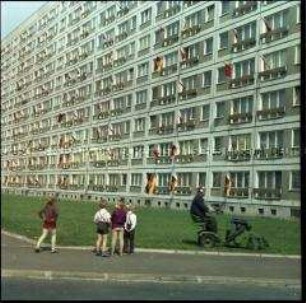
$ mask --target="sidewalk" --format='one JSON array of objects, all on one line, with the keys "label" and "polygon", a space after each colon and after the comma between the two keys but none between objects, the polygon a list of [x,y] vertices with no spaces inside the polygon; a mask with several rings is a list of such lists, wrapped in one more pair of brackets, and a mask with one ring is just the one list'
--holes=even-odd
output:
[{"label": "sidewalk", "polygon": [[1,249],[2,277],[21,277],[45,279],[67,279],[127,281],[174,282],[219,283],[248,283],[264,285],[301,287],[301,260],[297,258],[267,258],[255,256],[230,256],[191,254],[172,254],[160,252],[137,252],[132,255],[116,256],[108,258],[97,257],[90,250],[60,249],[58,254],[52,254],[47,250],[37,254],[33,252],[33,244],[20,239],[17,239],[2,233],[2,245]]}]

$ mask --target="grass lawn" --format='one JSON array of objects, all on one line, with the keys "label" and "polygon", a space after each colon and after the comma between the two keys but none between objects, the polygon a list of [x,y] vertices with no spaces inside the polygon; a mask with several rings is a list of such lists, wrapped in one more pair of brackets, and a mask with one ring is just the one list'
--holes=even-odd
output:
[{"label": "grass lawn", "polygon": [[[136,246],[143,248],[156,248],[171,249],[196,250],[200,249],[196,243],[197,229],[196,225],[192,222],[188,212],[168,209],[139,208],[136,209],[138,224],[136,231]],[[83,246],[94,245],[96,238],[96,227],[93,221],[93,217],[98,208],[97,202],[85,202],[72,201],[60,199],[59,206],[59,211],[57,245],[70,245]],[[32,197],[2,194],[1,215],[2,229],[24,235],[35,240],[40,236],[42,223],[38,216],[38,212],[44,205],[46,198],[40,197]],[[296,220],[286,220],[271,218],[252,217],[248,218],[252,226],[252,231],[257,234],[262,235],[268,240],[270,247],[260,252],[267,253],[294,254],[300,254],[300,223]],[[231,216],[225,215],[217,215],[220,239],[224,239],[226,229],[229,228]],[[250,252],[246,249],[218,247],[210,250],[235,251],[241,251]],[[109,206],[109,211],[113,210],[113,206]]]}]

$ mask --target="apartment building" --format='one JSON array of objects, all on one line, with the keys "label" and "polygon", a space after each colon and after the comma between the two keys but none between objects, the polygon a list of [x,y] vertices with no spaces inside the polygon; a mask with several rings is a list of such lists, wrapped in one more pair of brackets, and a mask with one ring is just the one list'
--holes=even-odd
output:
[{"label": "apartment building", "polygon": [[237,214],[286,217],[298,216],[300,211],[300,14],[300,1],[64,1],[54,2],[50,1],[2,41],[1,56],[1,179],[2,191],[42,196],[55,191],[62,197],[95,200],[102,196],[113,202],[121,195],[138,205],[187,209],[198,185],[206,187],[206,200],[212,203],[225,205],[225,211]]}]

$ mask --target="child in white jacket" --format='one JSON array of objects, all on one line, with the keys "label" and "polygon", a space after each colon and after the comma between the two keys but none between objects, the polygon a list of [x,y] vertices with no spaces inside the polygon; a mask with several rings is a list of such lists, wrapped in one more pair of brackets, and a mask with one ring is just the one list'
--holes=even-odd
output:
[{"label": "child in white jacket", "polygon": [[[97,224],[97,232],[98,238],[96,244],[96,255],[99,256],[107,256],[106,251],[107,239],[107,235],[108,235],[111,223],[111,217],[110,213],[106,210],[107,202],[107,200],[102,198],[99,204],[100,210],[96,212],[95,216],[94,217],[94,223]],[[102,247],[102,252],[101,249],[101,245]]]},{"label": "child in white jacket", "polygon": [[133,212],[134,208],[135,207],[131,204],[126,205],[127,210],[124,234],[124,252],[131,254],[134,253],[135,230],[137,222],[137,217],[135,213]]}]

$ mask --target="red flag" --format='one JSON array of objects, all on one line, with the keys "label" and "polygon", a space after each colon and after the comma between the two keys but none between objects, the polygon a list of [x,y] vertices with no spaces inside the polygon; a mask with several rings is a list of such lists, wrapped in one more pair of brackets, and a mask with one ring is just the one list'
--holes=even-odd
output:
[{"label": "red flag", "polygon": [[232,64],[226,63],[224,67],[224,73],[226,77],[231,78],[232,76],[233,71],[233,67]]}]

